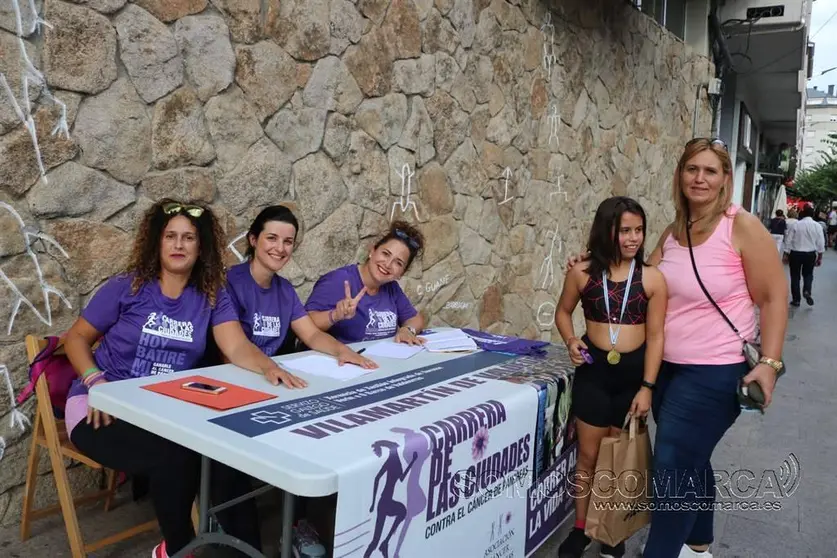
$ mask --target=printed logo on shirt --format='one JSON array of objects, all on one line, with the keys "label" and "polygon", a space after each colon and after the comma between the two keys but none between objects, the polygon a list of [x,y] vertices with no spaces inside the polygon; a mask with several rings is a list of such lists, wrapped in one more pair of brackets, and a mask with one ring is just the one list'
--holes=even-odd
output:
[{"label": "printed logo on shirt", "polygon": [[391,311],[383,311],[369,310],[369,320],[366,326],[366,336],[371,337],[386,337],[394,335],[397,328],[397,315]]},{"label": "printed logo on shirt", "polygon": [[193,325],[191,321],[181,321],[170,319],[164,313],[151,312],[148,316],[145,324],[142,329],[143,333],[174,340],[191,343],[194,329]]},{"label": "printed logo on shirt", "polygon": [[142,329],[131,370],[132,376],[138,377],[161,374],[165,374],[180,370],[186,365],[187,350],[182,347],[174,346],[175,342],[192,343],[194,327],[191,321],[181,321],[170,319],[164,313],[150,312]]},{"label": "printed logo on shirt", "polygon": [[281,336],[281,320],[279,316],[267,316],[257,312],[253,314],[253,336],[273,337],[277,337]]}]

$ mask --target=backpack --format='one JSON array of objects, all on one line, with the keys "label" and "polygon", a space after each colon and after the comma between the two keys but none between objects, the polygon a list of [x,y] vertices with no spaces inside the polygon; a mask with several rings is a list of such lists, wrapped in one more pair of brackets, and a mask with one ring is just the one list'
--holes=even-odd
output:
[{"label": "backpack", "polygon": [[17,398],[17,404],[21,405],[31,396],[41,375],[46,375],[50,399],[55,417],[59,419],[63,419],[68,394],[73,381],[78,378],[74,368],[65,354],[55,354],[60,342],[60,338],[53,336],[46,337],[47,345],[34,359],[29,368],[29,382]]}]

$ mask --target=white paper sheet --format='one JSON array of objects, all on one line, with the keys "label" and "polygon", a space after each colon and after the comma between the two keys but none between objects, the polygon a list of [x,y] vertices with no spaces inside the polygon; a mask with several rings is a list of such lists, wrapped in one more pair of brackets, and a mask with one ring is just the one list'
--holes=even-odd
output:
[{"label": "white paper sheet", "polygon": [[311,355],[299,358],[280,361],[282,366],[291,370],[318,376],[331,378],[344,381],[356,378],[372,371],[353,364],[346,364],[339,366],[337,360],[333,357],[325,355]]},{"label": "white paper sheet", "polygon": [[475,351],[479,348],[474,341],[466,334],[458,329],[454,329],[421,336],[426,340],[425,349],[430,352],[448,352],[471,351]]},{"label": "white paper sheet", "polygon": [[386,340],[367,347],[362,356],[371,357],[382,357],[398,359],[407,359],[424,350],[423,346],[412,346],[401,343],[396,343],[391,340]]}]

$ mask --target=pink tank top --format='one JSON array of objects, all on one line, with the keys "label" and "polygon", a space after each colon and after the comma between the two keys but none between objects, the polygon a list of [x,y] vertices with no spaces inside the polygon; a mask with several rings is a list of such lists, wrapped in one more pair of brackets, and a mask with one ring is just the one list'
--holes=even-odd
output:
[{"label": "pink tank top", "polygon": [[[662,260],[658,267],[667,280],[668,300],[665,324],[664,360],[673,363],[719,365],[743,362],[742,342],[706,297],[696,280],[687,247],[680,246],[670,234],[664,242]],[[696,264],[704,285],[718,305],[746,339],[753,340],[756,328],[755,307],[748,290],[741,256],[736,252],[731,240],[734,217],[740,208],[734,204],[721,219],[712,235],[702,244],[693,248]]]}]

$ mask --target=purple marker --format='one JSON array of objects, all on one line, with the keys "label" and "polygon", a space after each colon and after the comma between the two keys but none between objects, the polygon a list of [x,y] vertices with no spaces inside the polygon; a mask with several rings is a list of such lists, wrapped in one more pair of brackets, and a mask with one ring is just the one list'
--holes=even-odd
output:
[{"label": "purple marker", "polygon": [[587,350],[582,348],[583,349],[579,349],[579,351],[583,357],[585,362],[588,364],[593,364],[593,359],[592,357]]}]

